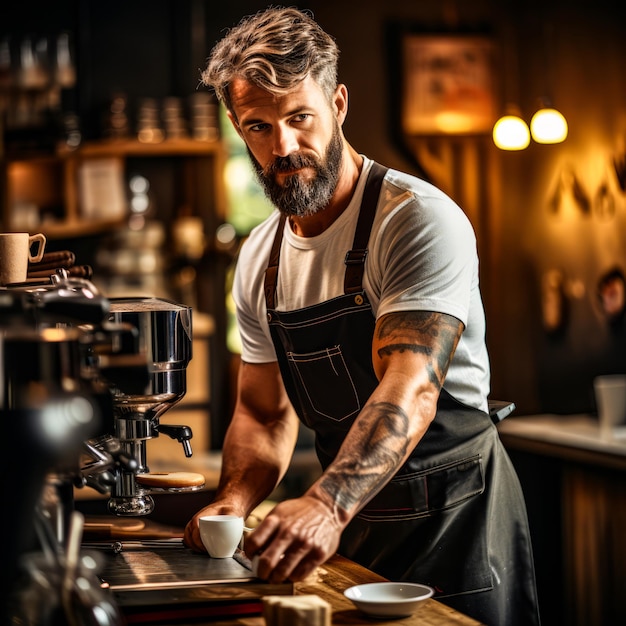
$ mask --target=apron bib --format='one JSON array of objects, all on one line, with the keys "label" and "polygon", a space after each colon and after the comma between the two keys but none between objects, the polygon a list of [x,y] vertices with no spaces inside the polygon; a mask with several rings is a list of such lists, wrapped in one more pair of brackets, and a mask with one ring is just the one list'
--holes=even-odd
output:
[{"label": "apron bib", "polygon": [[[456,608],[490,625],[536,624],[532,607],[517,603],[510,589],[525,590],[526,600],[534,598],[534,578],[527,531],[518,521],[527,518],[517,479],[488,414],[463,406],[442,389],[435,419],[407,462],[392,479],[355,517],[341,536],[340,553],[391,580],[420,582],[435,587],[436,597],[453,606],[453,596],[461,599]],[[374,162],[366,184],[352,249],[347,253],[343,296],[295,311],[276,311],[275,298],[280,252],[286,217],[282,216],[276,233],[265,278],[265,294],[269,326],[285,388],[301,421],[315,432],[316,453],[324,470],[334,459],[349,429],[378,383],[372,365],[371,350],[375,321],[362,281],[368,241],[385,169]],[[512,554],[510,536],[517,536]]]}]

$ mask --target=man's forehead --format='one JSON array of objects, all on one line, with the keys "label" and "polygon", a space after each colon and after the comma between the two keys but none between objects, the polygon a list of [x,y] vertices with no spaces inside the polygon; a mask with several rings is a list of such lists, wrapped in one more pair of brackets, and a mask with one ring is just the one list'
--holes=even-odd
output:
[{"label": "man's forehead", "polygon": [[241,77],[236,77],[229,86],[229,93],[231,104],[234,109],[266,108],[297,107],[299,103],[302,106],[313,101],[317,101],[324,95],[321,89],[314,79],[307,77],[286,93],[275,94]]},{"label": "man's forehead", "polygon": [[278,96],[259,86],[243,78],[236,77],[229,86],[229,93],[230,99],[234,106],[243,107],[247,108],[253,106],[271,106],[276,105],[279,101]]}]

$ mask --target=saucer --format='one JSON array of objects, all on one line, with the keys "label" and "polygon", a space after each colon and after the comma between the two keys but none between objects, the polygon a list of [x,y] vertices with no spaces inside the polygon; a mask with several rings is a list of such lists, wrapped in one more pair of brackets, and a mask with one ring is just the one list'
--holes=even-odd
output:
[{"label": "saucer", "polygon": [[434,589],[425,585],[413,583],[391,582],[383,582],[358,585],[349,588],[344,591],[345,597],[352,601],[356,607],[368,615],[379,618],[397,618],[409,616],[415,612],[423,601],[431,597],[434,593]]}]

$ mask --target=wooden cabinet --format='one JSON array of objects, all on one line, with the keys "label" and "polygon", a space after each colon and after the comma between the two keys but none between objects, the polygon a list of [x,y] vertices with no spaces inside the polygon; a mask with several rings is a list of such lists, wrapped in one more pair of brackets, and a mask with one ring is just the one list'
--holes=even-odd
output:
[{"label": "wooden cabinet", "polygon": [[626,440],[617,438],[609,439],[601,436],[596,418],[587,415],[569,416],[544,415],[506,419],[499,426],[500,436],[509,453],[519,475],[526,499],[532,536],[542,623],[581,626],[626,623],[626,565],[622,556],[626,553]]}]

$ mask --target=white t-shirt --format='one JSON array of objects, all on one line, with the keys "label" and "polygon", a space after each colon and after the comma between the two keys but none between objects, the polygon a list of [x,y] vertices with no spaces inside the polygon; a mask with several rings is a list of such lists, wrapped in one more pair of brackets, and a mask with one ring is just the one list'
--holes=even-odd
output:
[{"label": "white t-shirt", "polygon": [[[376,319],[393,311],[431,311],[451,315],[463,322],[465,328],[448,371],[444,387],[456,400],[468,406],[486,411],[490,384],[489,363],[485,340],[485,317],[479,288],[478,261],[474,231],[463,211],[444,193],[429,183],[399,171],[389,170],[384,180],[369,241],[363,283]],[[326,231],[316,237],[299,237],[286,225],[281,249],[275,307],[280,311],[297,310],[342,295],[346,252],[351,249],[365,183],[372,162],[364,156],[364,166],[353,197],[348,207]],[[242,247],[236,268],[233,292],[242,344],[242,360],[252,363],[277,361],[267,321],[263,284],[270,251],[279,219],[279,211],[274,211],[265,221],[254,229]]]}]

